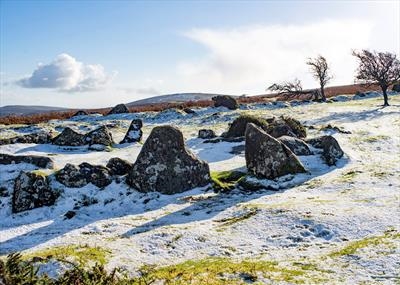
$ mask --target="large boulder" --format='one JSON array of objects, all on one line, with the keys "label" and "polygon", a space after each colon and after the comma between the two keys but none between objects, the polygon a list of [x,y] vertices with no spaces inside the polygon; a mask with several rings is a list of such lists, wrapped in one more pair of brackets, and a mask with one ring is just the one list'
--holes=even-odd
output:
[{"label": "large boulder", "polygon": [[339,158],[340,159],[344,154],[344,153],[336,139],[332,136],[328,135],[327,136],[323,136],[307,140],[306,142],[312,145],[313,147],[322,149],[322,153],[321,156],[324,161],[325,161],[327,165],[332,166],[330,165],[335,165]]},{"label": "large boulder", "polygon": [[116,157],[114,157],[109,160],[106,166],[110,171],[111,174],[114,175],[123,175],[127,174],[132,167],[132,164],[129,162],[123,159]]},{"label": "large boulder", "polygon": [[142,120],[140,119],[135,119],[133,120],[132,120],[128,130],[124,138],[120,143],[133,143],[138,142],[141,140],[143,133],[141,129],[143,125]]},{"label": "large boulder", "polygon": [[66,127],[60,134],[53,139],[52,143],[56,145],[63,146],[81,146],[86,144],[85,140],[84,139],[84,135],[77,132],[68,127]]},{"label": "large boulder", "polygon": [[138,157],[127,177],[127,183],[141,192],[151,192],[155,191],[167,194],[171,194],[183,192],[190,189],[207,185],[210,181],[210,177],[209,168],[207,163],[199,159],[185,147],[183,135],[179,129],[171,126],[158,126],[153,129],[150,135],[144,144]]},{"label": "large boulder", "polygon": [[51,141],[51,134],[46,132],[36,132],[38,133],[34,133],[15,137],[10,138],[0,139],[0,145],[12,144],[21,143],[28,143],[43,144],[50,143]]},{"label": "large boulder", "polygon": [[222,106],[227,108],[231,110],[234,110],[238,108],[239,106],[236,100],[236,99],[231,96],[225,95],[219,95],[212,98],[212,99],[214,102],[214,107],[218,107]]},{"label": "large boulder", "polygon": [[102,126],[84,135],[84,138],[85,144],[89,144],[89,148],[92,149],[96,150],[100,150],[104,149],[105,146],[110,146],[114,143],[111,132],[109,130],[106,126]]},{"label": "large boulder", "polygon": [[109,111],[108,115],[115,114],[129,113],[129,110],[125,104],[118,104]]},{"label": "large boulder", "polygon": [[40,207],[45,206],[50,206],[54,204],[58,195],[50,187],[46,177],[36,173],[32,172],[21,172],[19,176],[15,179],[14,189],[12,199],[12,212],[15,213]]},{"label": "large boulder", "polygon": [[0,164],[10,164],[27,163],[32,164],[41,168],[53,168],[54,164],[51,158],[43,156],[29,155],[20,155],[16,156],[7,154],[0,154]]},{"label": "large boulder", "polygon": [[299,155],[311,155],[312,153],[308,146],[304,141],[294,137],[288,136],[281,136],[283,137],[279,137],[278,140],[287,146],[294,154]]},{"label": "large boulder", "polygon": [[88,163],[84,162],[78,166],[67,163],[63,168],[55,174],[56,180],[62,184],[68,187],[75,188],[79,188],[91,183],[99,188],[103,188],[111,183],[112,181],[110,170],[106,167],[98,165],[92,165]]},{"label": "large boulder", "polygon": [[292,151],[282,143],[271,136],[254,124],[247,124],[246,133],[246,141],[245,152],[246,164],[249,171],[258,177],[272,179],[288,174],[302,173],[306,172],[305,168]]},{"label": "large boulder", "polygon": [[265,119],[258,117],[250,115],[241,115],[233,121],[230,125],[228,130],[224,135],[224,137],[230,138],[237,137],[242,137],[245,135],[246,127],[248,123],[252,123],[258,126],[264,130],[268,130],[268,123]]},{"label": "large boulder", "polygon": [[209,129],[200,129],[198,132],[198,138],[204,139],[208,139],[215,138],[216,136],[215,132],[213,130]]}]

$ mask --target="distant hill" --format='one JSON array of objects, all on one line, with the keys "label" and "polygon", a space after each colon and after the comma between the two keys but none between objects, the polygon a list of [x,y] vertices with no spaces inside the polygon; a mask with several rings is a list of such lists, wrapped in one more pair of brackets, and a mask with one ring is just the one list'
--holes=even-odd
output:
[{"label": "distant hill", "polygon": [[17,115],[15,116],[22,115],[28,115],[58,111],[64,111],[71,110],[68,108],[46,106],[24,105],[9,105],[1,107],[0,108],[0,116]]},{"label": "distant hill", "polygon": [[[222,94],[199,93],[178,93],[174,94],[162,95],[144,99],[138,100],[125,104],[129,107],[143,105],[155,104],[160,103],[178,103],[192,101],[211,100],[212,97]],[[232,96],[235,97],[237,96]]]}]

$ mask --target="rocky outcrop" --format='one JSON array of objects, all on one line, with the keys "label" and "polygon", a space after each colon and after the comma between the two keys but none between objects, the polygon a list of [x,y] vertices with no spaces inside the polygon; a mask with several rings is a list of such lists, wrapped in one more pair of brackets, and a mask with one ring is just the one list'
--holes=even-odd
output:
[{"label": "rocky outcrop", "polygon": [[106,126],[102,126],[84,135],[84,140],[85,144],[89,144],[89,149],[98,150],[103,150],[106,146],[110,146],[114,143],[111,132],[109,130]]},{"label": "rocky outcrop", "polygon": [[12,212],[16,213],[44,206],[50,206],[54,204],[58,195],[50,187],[46,177],[33,172],[21,172],[19,176],[15,179],[14,189],[12,199]]},{"label": "rocky outcrop", "polygon": [[241,115],[233,121],[230,125],[228,130],[224,135],[224,137],[230,138],[237,137],[242,137],[245,135],[246,127],[248,123],[252,123],[256,125],[266,131],[268,127],[268,123],[265,119],[258,117],[250,115]]},{"label": "rocky outcrop", "polygon": [[60,134],[53,139],[52,143],[56,145],[63,146],[81,146],[86,144],[85,140],[84,139],[84,135],[77,132],[68,127],[66,127]]},{"label": "rocky outcrop", "polygon": [[209,168],[207,163],[199,159],[185,147],[183,135],[179,129],[171,126],[158,126],[153,129],[150,135],[144,144],[138,157],[127,177],[127,183],[141,192],[151,192],[155,191],[167,194],[171,194],[183,192],[190,189],[207,185],[210,180]]},{"label": "rocky outcrop", "polygon": [[338,160],[342,157],[343,157],[344,153],[336,139],[332,136],[328,135],[329,136],[323,136],[307,140],[306,142],[310,144],[314,147],[317,148],[322,149],[322,153],[321,155],[322,159],[326,162],[327,165],[332,166],[330,165],[335,165]]},{"label": "rocky outcrop", "polygon": [[120,143],[133,143],[138,142],[141,140],[143,133],[141,129],[143,125],[142,120],[140,119],[135,119],[133,120],[132,120],[128,130],[124,138]]},{"label": "rocky outcrop", "polygon": [[71,118],[79,116],[84,116],[89,115],[86,111],[82,110],[77,111],[75,114],[74,113],[71,117]]},{"label": "rocky outcrop", "polygon": [[21,136],[14,137],[12,138],[0,139],[0,145],[12,144],[21,143],[28,143],[43,144],[50,143],[52,137],[50,133],[42,132],[37,132],[39,133],[34,133]]},{"label": "rocky outcrop", "polygon": [[63,169],[62,169],[55,174],[56,180],[62,184],[68,187],[75,188],[79,188],[91,183],[100,188],[102,188],[108,185],[112,182],[111,174],[108,168],[103,166],[97,165],[92,165],[88,163],[84,162],[78,166],[70,164],[66,164]]},{"label": "rocky outcrop", "polygon": [[215,132],[213,130],[209,129],[200,129],[198,132],[198,138],[204,139],[208,139],[215,138],[216,136]]},{"label": "rocky outcrop", "polygon": [[304,155],[311,155],[312,153],[308,146],[304,141],[294,137],[286,136],[281,136],[283,137],[279,137],[278,140],[287,146],[294,154],[303,156]]},{"label": "rocky outcrop", "polygon": [[272,179],[288,174],[302,173],[307,171],[292,151],[282,143],[271,136],[254,124],[251,123],[247,124],[246,133],[246,145],[245,150],[246,164],[249,171],[258,177]]},{"label": "rocky outcrop", "polygon": [[125,104],[119,104],[117,105],[110,110],[107,115],[117,114],[128,113],[129,113],[129,110]]},{"label": "rocky outcrop", "polygon": [[111,174],[114,175],[124,175],[128,173],[132,167],[132,164],[127,161],[117,157],[114,157],[109,160],[106,166],[110,171]]},{"label": "rocky outcrop", "polygon": [[20,155],[16,156],[7,154],[0,154],[0,164],[10,164],[27,163],[32,164],[39,167],[40,168],[51,168],[55,167],[53,162],[49,157],[32,155]]},{"label": "rocky outcrop", "polygon": [[238,109],[239,106],[236,100],[236,99],[231,96],[225,95],[219,95],[212,98],[212,99],[214,102],[214,107],[218,107],[222,106],[232,110]]}]

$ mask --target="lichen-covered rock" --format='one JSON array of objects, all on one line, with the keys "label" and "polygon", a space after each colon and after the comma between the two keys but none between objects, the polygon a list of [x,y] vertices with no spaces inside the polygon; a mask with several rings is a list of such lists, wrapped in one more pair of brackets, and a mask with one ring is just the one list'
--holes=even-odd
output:
[{"label": "lichen-covered rock", "polygon": [[118,104],[109,111],[108,115],[115,114],[129,113],[129,110],[125,104]]},{"label": "lichen-covered rock", "polygon": [[286,117],[282,116],[283,117],[276,118],[276,117],[269,119],[268,120],[269,125],[266,131],[272,136],[275,138],[278,138],[282,136],[288,136],[300,138],[305,138],[306,136],[306,129],[299,121],[295,119],[290,117]]},{"label": "lichen-covered rock", "polygon": [[28,135],[19,136],[11,138],[0,139],[0,145],[12,144],[21,143],[28,143],[43,144],[50,143],[52,137],[50,133],[44,132],[36,132],[38,133],[26,134]]},{"label": "lichen-covered rock", "polygon": [[313,147],[322,149],[322,153],[321,157],[329,166],[334,165],[335,165],[339,158],[340,159],[344,154],[344,153],[336,139],[332,136],[328,135],[327,136],[323,136],[307,140],[306,142],[312,145]]},{"label": "lichen-covered rock", "polygon": [[312,153],[308,146],[304,141],[294,137],[286,136],[281,136],[283,137],[279,137],[278,140],[287,146],[294,154],[299,155],[311,155]]},{"label": "lichen-covered rock", "polygon": [[80,170],[80,168],[75,165],[74,165],[67,163],[64,167],[55,174],[56,180],[62,184],[68,187],[75,188],[79,188],[84,186],[88,184],[89,183],[87,179]]},{"label": "lichen-covered rock", "polygon": [[214,102],[214,106],[217,107],[223,106],[231,110],[234,110],[238,108],[239,106],[235,98],[231,96],[225,95],[219,95],[212,98],[212,99]]},{"label": "lichen-covered rock", "polygon": [[112,180],[110,172],[108,168],[100,165],[92,165],[88,163],[84,162],[79,165],[81,175],[82,173],[83,177],[85,177],[88,182],[100,188],[103,188],[108,185],[111,184]]},{"label": "lichen-covered rock", "polygon": [[246,164],[249,171],[258,177],[273,179],[288,174],[302,173],[307,171],[292,151],[282,143],[277,140],[258,127],[254,124],[247,124],[246,133],[246,145],[245,150]]},{"label": "lichen-covered rock", "polygon": [[208,139],[215,138],[216,136],[215,132],[213,130],[209,129],[200,129],[198,132],[198,138],[204,139]]},{"label": "lichen-covered rock", "polygon": [[19,176],[15,179],[14,189],[12,199],[12,212],[15,213],[40,207],[45,206],[50,206],[54,204],[58,195],[50,187],[46,177],[32,172],[21,172]]},{"label": "lichen-covered rock", "polygon": [[43,156],[29,155],[20,155],[16,156],[7,154],[1,154],[0,152],[0,164],[10,164],[27,163],[35,165],[41,168],[53,168],[54,164],[51,158]]},{"label": "lichen-covered rock", "polygon": [[140,119],[133,119],[131,123],[127,132],[124,138],[120,143],[133,143],[138,142],[141,140],[143,133],[141,129],[143,125],[142,120]]},{"label": "lichen-covered rock", "polygon": [[241,115],[233,121],[230,125],[228,130],[224,135],[224,137],[230,138],[237,137],[242,137],[245,135],[246,127],[248,123],[252,123],[256,125],[265,130],[267,130],[269,124],[268,123],[265,119],[258,117],[250,115]]},{"label": "lichen-covered rock", "polygon": [[110,146],[114,143],[111,132],[109,130],[106,126],[102,126],[84,135],[84,140],[85,144],[89,144],[89,147],[93,145],[97,145]]},{"label": "lichen-covered rock", "polygon": [[183,135],[179,129],[171,126],[158,126],[153,129],[150,135],[144,144],[138,157],[127,177],[127,183],[141,192],[151,192],[155,191],[167,194],[171,194],[183,192],[190,189],[207,185],[210,181],[210,177],[209,168],[207,163],[199,159],[185,147]]},{"label": "lichen-covered rock", "polygon": [[86,111],[82,110],[77,111],[75,114],[73,114],[71,118],[79,116],[82,116],[89,115]]},{"label": "lichen-covered rock", "polygon": [[114,175],[123,175],[127,174],[132,167],[132,164],[125,160],[117,157],[114,157],[109,160],[106,166],[110,171],[111,174]]},{"label": "lichen-covered rock", "polygon": [[81,146],[86,144],[85,140],[84,139],[84,135],[77,132],[68,127],[66,127],[60,134],[53,139],[52,143],[56,145],[63,146]]},{"label": "lichen-covered rock", "polygon": [[290,128],[297,138],[305,138],[307,135],[306,128],[297,120],[291,117],[283,116],[281,116],[281,118]]}]

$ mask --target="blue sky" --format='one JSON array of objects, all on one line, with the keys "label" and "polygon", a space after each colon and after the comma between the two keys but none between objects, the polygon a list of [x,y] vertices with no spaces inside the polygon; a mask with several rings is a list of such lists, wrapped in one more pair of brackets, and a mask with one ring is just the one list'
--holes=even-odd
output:
[{"label": "blue sky", "polygon": [[305,87],[316,86],[304,63],[306,58],[321,54],[327,57],[335,77],[331,84],[352,84],[355,63],[350,54],[352,48],[367,48],[399,53],[400,1],[392,1],[181,1],[33,1],[1,1],[1,21],[0,62],[1,82],[0,105],[16,104],[79,107],[104,107],[161,94],[188,92],[205,92],[235,94],[262,94],[265,88],[274,82],[299,78]]}]

